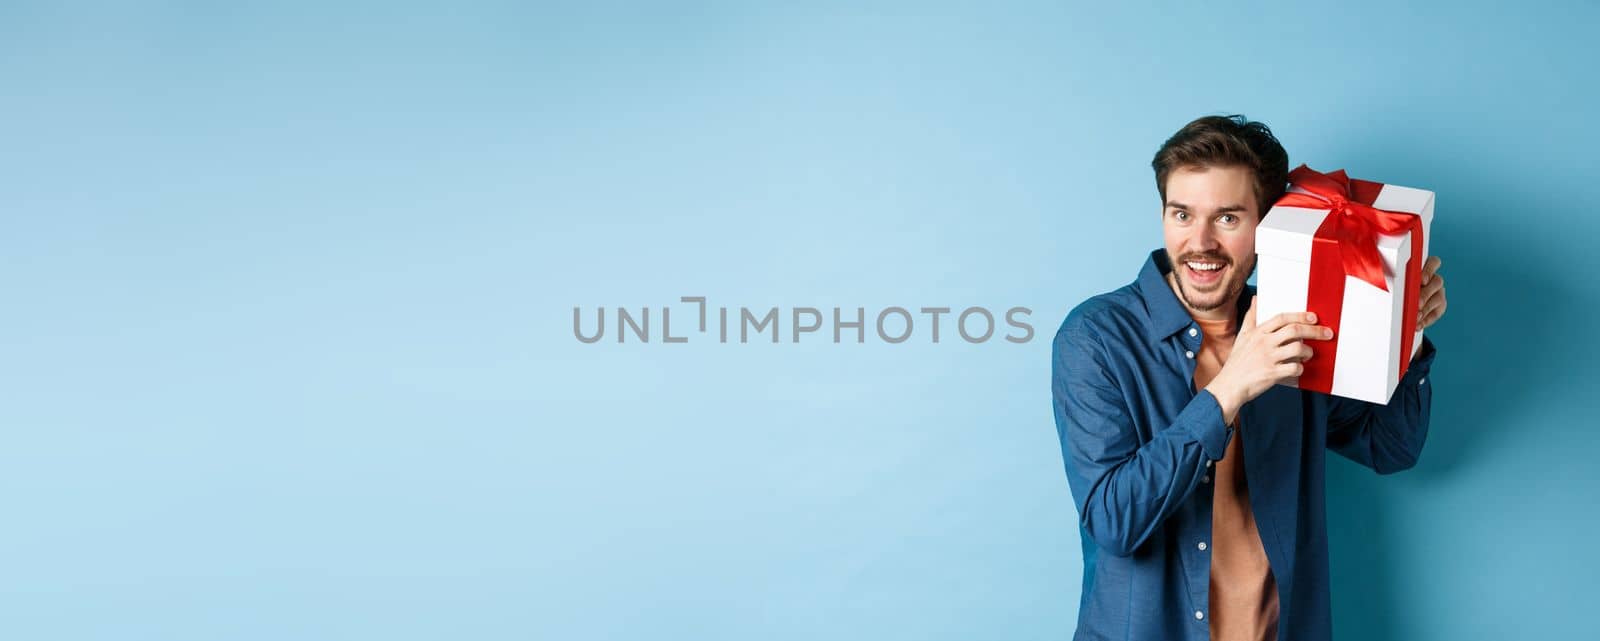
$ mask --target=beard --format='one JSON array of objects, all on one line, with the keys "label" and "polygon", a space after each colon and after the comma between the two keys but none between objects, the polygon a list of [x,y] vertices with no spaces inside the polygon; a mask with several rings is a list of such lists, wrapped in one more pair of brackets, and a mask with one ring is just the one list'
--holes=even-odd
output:
[{"label": "beard", "polygon": [[[1249,261],[1243,268],[1228,256],[1220,253],[1189,253],[1175,258],[1168,252],[1169,263],[1172,267],[1172,274],[1182,301],[1191,310],[1205,312],[1214,311],[1228,304],[1236,302],[1255,266],[1255,255],[1250,256]],[[1190,261],[1222,264],[1220,278],[1217,282],[1203,285],[1191,281],[1191,271],[1185,264]]]}]

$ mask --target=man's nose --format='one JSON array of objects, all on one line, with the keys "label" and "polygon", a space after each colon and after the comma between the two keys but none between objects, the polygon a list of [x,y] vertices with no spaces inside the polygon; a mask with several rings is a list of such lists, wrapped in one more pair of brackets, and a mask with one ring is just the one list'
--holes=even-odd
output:
[{"label": "man's nose", "polygon": [[1204,251],[1214,250],[1220,247],[1220,243],[1215,232],[1208,227],[1201,227],[1191,236],[1190,243],[1195,250]]}]

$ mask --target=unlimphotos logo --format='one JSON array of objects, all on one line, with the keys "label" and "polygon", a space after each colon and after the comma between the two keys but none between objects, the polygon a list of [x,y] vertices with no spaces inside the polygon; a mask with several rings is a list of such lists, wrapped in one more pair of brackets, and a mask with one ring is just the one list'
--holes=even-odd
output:
[{"label": "unlimphotos logo", "polygon": [[[853,337],[855,343],[866,343],[868,334],[867,307],[844,308],[833,307],[829,316],[816,307],[769,307],[758,312],[743,306],[733,309],[720,305],[714,308],[717,340],[721,343],[730,343],[730,333],[735,333],[736,343],[749,343],[753,334],[758,342],[764,337],[777,344],[785,334],[791,343],[800,343],[803,335],[820,333],[831,315],[831,342],[842,343]],[[959,337],[969,343],[986,343],[997,333],[997,315],[983,306],[973,306],[954,313],[951,307],[920,307],[918,316],[905,307],[889,306],[876,312],[874,325],[876,340],[892,344],[905,343],[921,330],[933,344],[941,343],[941,317],[954,316],[952,323]],[[695,335],[709,335],[710,308],[704,296],[683,296],[679,302],[698,305],[698,330],[674,335],[671,322],[673,307],[659,306],[659,343],[687,343]],[[627,343],[629,334],[639,343],[651,343],[651,308],[644,305],[636,316],[628,307],[614,307],[614,336],[617,343]],[[605,307],[596,307],[593,323],[585,323],[582,308],[574,306],[573,311],[573,334],[580,342],[593,344],[604,339],[609,328]],[[1002,338],[1010,343],[1026,343],[1033,339],[1034,329],[1027,319],[1031,309],[1021,306],[1008,308],[1002,316],[1006,325],[1021,334],[1007,333]],[[788,332],[781,331],[782,321],[787,321]],[[823,340],[824,334],[811,340]]]}]

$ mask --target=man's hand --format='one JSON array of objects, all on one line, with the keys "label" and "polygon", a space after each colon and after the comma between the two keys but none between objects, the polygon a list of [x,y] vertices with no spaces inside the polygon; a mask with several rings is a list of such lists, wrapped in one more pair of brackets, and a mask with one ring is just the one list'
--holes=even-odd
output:
[{"label": "man's hand", "polygon": [[1447,307],[1443,276],[1437,275],[1442,262],[1438,256],[1432,256],[1427,259],[1421,271],[1421,284],[1418,300],[1418,315],[1416,323],[1417,329],[1421,330],[1436,323],[1443,315]]},{"label": "man's hand", "polygon": [[1299,376],[1304,370],[1303,362],[1311,357],[1312,351],[1304,340],[1330,340],[1333,336],[1332,329],[1316,324],[1316,314],[1308,312],[1290,312],[1279,314],[1258,327],[1256,323],[1256,300],[1252,298],[1229,355],[1222,368],[1205,388],[1217,398],[1225,423],[1233,424],[1239,409],[1243,404],[1255,398],[1280,381]]}]

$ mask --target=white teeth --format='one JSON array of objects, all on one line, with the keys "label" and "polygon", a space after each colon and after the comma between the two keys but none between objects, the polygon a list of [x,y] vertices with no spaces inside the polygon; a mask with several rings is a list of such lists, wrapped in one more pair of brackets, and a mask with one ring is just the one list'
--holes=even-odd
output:
[{"label": "white teeth", "polygon": [[1192,269],[1199,271],[1212,271],[1220,269],[1222,266],[1221,264],[1207,263],[1187,262],[1186,264]]}]

